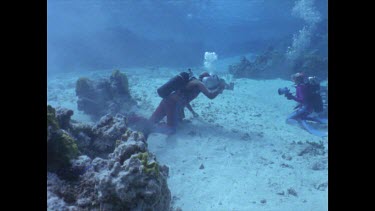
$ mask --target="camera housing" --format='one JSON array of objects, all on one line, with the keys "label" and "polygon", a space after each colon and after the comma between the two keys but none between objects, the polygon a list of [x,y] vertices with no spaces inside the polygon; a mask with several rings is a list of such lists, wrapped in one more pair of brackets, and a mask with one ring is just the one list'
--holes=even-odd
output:
[{"label": "camera housing", "polygon": [[285,87],[283,88],[279,88],[278,90],[278,94],[281,95],[285,95],[290,93],[290,92],[289,88]]}]

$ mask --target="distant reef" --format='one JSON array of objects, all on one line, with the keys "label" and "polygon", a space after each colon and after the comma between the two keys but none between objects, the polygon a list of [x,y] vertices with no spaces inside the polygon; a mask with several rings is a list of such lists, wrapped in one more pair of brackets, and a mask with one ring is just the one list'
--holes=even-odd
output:
[{"label": "distant reef", "polygon": [[63,108],[57,108],[47,105],[47,210],[54,210],[170,210],[171,194],[167,184],[167,179],[169,172],[168,167],[159,163],[154,155],[148,151],[146,139],[142,132],[134,131],[127,127],[126,117],[120,115],[112,116],[108,114],[104,116],[94,126],[70,120],[74,111]]},{"label": "distant reef", "polygon": [[228,70],[230,74],[233,74],[234,78],[242,78],[265,79],[273,79],[280,78],[290,80],[290,76],[294,73],[299,72],[303,72],[307,75],[311,75],[316,76],[323,80],[327,79],[328,73],[328,59],[318,54],[314,51],[307,52],[292,61],[288,60],[283,53],[271,47],[270,46],[267,50],[259,54],[251,61],[245,57],[242,57],[239,62],[228,66]]},{"label": "distant reef", "polygon": [[265,79],[271,79],[276,77],[280,77],[280,75],[284,75],[283,71],[280,67],[283,63],[284,59],[283,55],[279,52],[270,47],[264,53],[257,55],[253,61],[248,60],[246,57],[242,57],[238,63],[230,65],[228,68],[229,73],[233,74],[234,78],[244,78]]}]

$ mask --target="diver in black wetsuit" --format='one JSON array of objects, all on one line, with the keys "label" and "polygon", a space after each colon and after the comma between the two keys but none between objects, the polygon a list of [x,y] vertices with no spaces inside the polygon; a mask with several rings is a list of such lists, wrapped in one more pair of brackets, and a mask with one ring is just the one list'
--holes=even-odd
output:
[{"label": "diver in black wetsuit", "polygon": [[226,84],[221,81],[217,81],[216,88],[209,90],[202,81],[206,77],[210,77],[210,73],[204,72],[199,76],[199,80],[195,78],[188,82],[186,86],[182,90],[178,90],[162,100],[159,105],[150,118],[150,121],[155,124],[167,116],[167,125],[155,128],[157,132],[161,132],[169,134],[172,134],[176,132],[177,123],[181,122],[184,117],[184,107],[186,106],[189,110],[195,116],[199,115],[191,108],[190,102],[196,98],[201,92],[210,99],[216,98],[226,88]]}]

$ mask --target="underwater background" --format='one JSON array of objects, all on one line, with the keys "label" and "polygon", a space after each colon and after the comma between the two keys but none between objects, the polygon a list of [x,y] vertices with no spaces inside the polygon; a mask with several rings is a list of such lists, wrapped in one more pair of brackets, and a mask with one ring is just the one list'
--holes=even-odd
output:
[{"label": "underwater background", "polygon": [[[292,90],[291,74],[299,72],[319,78],[324,102],[324,111],[313,115],[326,118],[328,111],[328,0],[90,0],[47,0],[47,210],[54,210],[233,210],[328,210],[328,137],[313,135],[297,125],[286,124],[285,120],[297,104],[278,94],[278,88],[288,87]],[[131,116],[149,118],[162,100],[155,91],[171,78],[190,67],[196,77],[204,71],[216,74],[228,82],[234,82],[234,90],[226,90],[212,101],[201,94],[191,104],[199,116],[195,117],[185,109],[186,120],[178,128],[176,134],[168,135],[157,133],[143,134],[144,123],[130,124]],[[326,131],[328,126],[317,126],[319,130]]]}]

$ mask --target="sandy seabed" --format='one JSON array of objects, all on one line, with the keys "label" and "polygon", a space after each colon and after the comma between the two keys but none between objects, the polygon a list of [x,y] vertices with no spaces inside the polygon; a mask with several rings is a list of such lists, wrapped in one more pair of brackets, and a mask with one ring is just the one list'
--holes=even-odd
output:
[{"label": "sandy seabed", "polygon": [[[175,135],[169,136],[154,133],[150,135],[148,140],[149,150],[156,155],[159,162],[168,166],[170,175],[168,179],[168,185],[172,194],[172,204],[174,208],[178,207],[185,211],[222,210],[229,211],[246,211],[250,210],[265,211],[283,210],[292,211],[319,211],[328,210],[328,137],[322,138],[314,136],[294,125],[289,125],[285,123],[286,116],[291,113],[296,103],[288,100],[277,94],[277,89],[283,87],[292,85],[292,82],[279,79],[268,80],[236,79],[234,91],[226,90],[212,101],[201,94],[192,103],[193,109],[199,114],[199,118],[194,118],[189,111],[185,110],[186,120],[179,128]],[[137,112],[143,116],[148,118],[158,105],[161,99],[156,93],[156,89],[181,70],[173,70],[166,68],[117,68],[128,75],[131,95],[138,101],[138,107]],[[75,91],[75,82],[79,77],[100,78],[108,78],[113,69],[97,71],[56,74],[48,76],[47,103],[53,106],[60,106],[74,110],[73,120],[89,122],[90,118],[82,112],[77,110]],[[313,142],[324,146],[324,153],[303,153]],[[202,72],[192,68],[196,75]],[[220,76],[230,78],[221,71]]]}]

